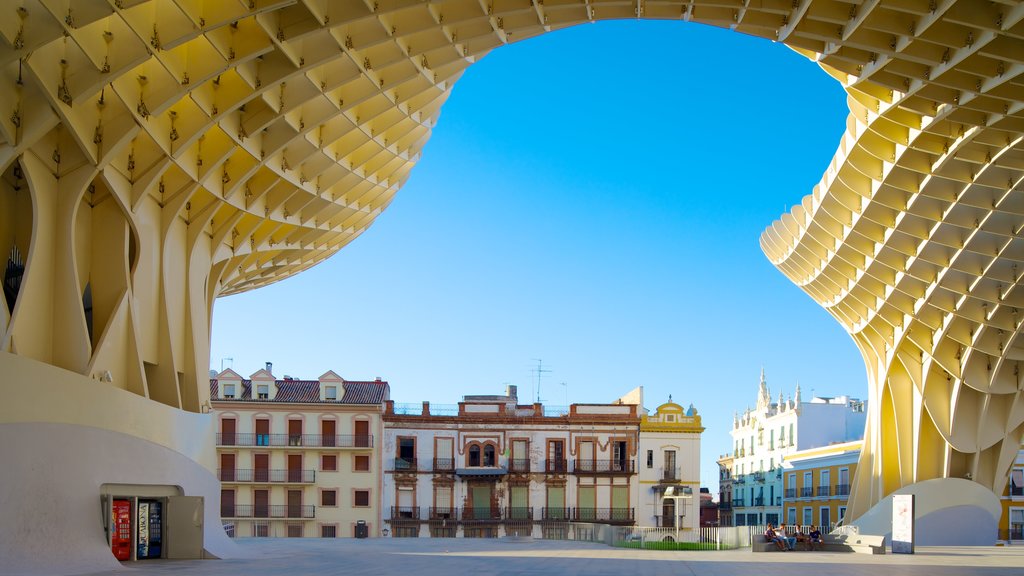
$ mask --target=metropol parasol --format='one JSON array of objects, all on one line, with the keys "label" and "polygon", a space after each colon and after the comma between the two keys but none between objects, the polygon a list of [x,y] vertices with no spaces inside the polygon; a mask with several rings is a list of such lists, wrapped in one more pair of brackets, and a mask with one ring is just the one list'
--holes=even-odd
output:
[{"label": "metropol parasol", "polygon": [[[0,369],[5,375],[0,420],[6,438],[0,482],[17,495],[51,494],[50,507],[74,511],[93,504],[97,484],[131,482],[177,485],[186,493],[217,495],[206,379],[214,298],[263,286],[307,269],[338,251],[369,227],[406,181],[451,90],[465,68],[497,47],[582,22],[649,17],[707,24],[783,43],[818,63],[847,90],[850,113],[840,147],[814,190],[761,234],[762,249],[775,266],[828,311],[851,334],[867,365],[870,415],[848,514],[854,521],[894,491],[932,480],[964,479],[990,493],[1001,493],[1024,431],[1023,359],[1024,265],[1024,4],[1010,0],[701,0],[679,1],[503,0],[281,0],[25,0],[0,7],[0,256],[6,261],[0,321]],[[42,545],[17,536],[16,523],[29,514],[27,497],[4,501],[0,541],[26,555]],[[104,551],[75,534],[98,530],[83,509],[43,529],[67,541],[69,550]],[[92,441],[117,445],[107,453],[81,452]],[[216,523],[216,506],[206,506],[207,524]]]}]

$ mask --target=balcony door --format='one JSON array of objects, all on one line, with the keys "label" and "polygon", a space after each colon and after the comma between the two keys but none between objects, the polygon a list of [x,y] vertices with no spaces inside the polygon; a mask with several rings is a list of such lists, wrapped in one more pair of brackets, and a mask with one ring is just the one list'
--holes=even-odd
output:
[{"label": "balcony door", "polygon": [[289,420],[288,425],[288,437],[290,446],[300,446],[302,442],[302,420],[295,419],[293,420]]},{"label": "balcony door", "polygon": [[287,472],[289,482],[303,482],[302,473],[302,454],[289,454],[287,461],[288,461]]},{"label": "balcony door", "polygon": [[227,446],[231,446],[236,444],[236,420],[233,418],[226,418],[221,420],[222,435],[221,444]]},{"label": "balcony door", "polygon": [[236,454],[222,453],[220,455],[221,481],[234,482],[236,477],[235,471],[236,465]]},{"label": "balcony door", "polygon": [[256,446],[270,446],[270,420],[261,418],[256,420],[255,424],[256,438]]},{"label": "balcony door", "polygon": [[434,466],[435,470],[446,471],[454,469],[454,458],[453,451],[454,439],[445,437],[436,439],[435,450],[435,459]]},{"label": "balcony door", "polygon": [[664,453],[664,479],[678,479],[679,477],[676,472],[676,452],[673,450],[666,450]]},{"label": "balcony door", "polygon": [[253,480],[256,482],[261,482],[265,483],[270,481],[269,474],[269,454],[254,454],[254,463]]},{"label": "balcony door", "polygon": [[565,458],[564,449],[564,440],[549,440],[547,456],[548,461],[547,472],[565,472],[564,460]]},{"label": "balcony door", "polygon": [[323,420],[321,423],[321,446],[327,447],[336,445],[336,422],[333,420]]},{"label": "balcony door", "polygon": [[666,527],[675,527],[675,499],[671,498],[665,498],[662,502],[662,521],[659,526]]},{"label": "balcony door", "polygon": [[288,490],[287,499],[287,518],[301,518],[302,498],[302,490]]},{"label": "balcony door", "polygon": [[253,516],[256,518],[265,518],[269,517],[269,491],[265,489],[254,490],[254,512]]},{"label": "balcony door", "polygon": [[235,517],[235,490],[231,489],[221,489],[221,518],[230,518]]},{"label": "balcony door", "polygon": [[577,469],[584,471],[593,471],[595,465],[594,461],[595,455],[594,442],[587,440],[585,441],[581,441],[579,445],[579,453],[577,457]]},{"label": "balcony door", "polygon": [[354,422],[355,446],[358,447],[369,447],[370,445],[369,421],[363,420],[358,420]]},{"label": "balcony door", "polygon": [[615,471],[624,471],[628,470],[628,456],[627,441],[615,441],[613,444],[612,464]]}]

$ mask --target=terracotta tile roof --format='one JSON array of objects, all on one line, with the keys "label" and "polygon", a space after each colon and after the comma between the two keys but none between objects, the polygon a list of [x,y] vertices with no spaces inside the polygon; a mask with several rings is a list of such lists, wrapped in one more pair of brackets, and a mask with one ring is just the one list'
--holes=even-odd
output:
[{"label": "terracotta tile roof", "polygon": [[[340,399],[332,401],[320,400],[320,382],[316,380],[276,380],[277,393],[274,400],[263,400],[252,397],[252,380],[241,380],[241,390],[237,398],[230,401],[255,402],[314,403],[354,404],[380,404],[389,398],[389,384],[385,381],[342,381],[344,391]],[[210,391],[211,401],[226,401],[217,397],[218,380],[210,379]]]},{"label": "terracotta tile roof", "polygon": [[345,390],[342,402],[348,404],[378,404],[383,402],[389,398],[389,386],[387,382],[381,381],[369,381],[363,382],[345,381],[343,385]]}]

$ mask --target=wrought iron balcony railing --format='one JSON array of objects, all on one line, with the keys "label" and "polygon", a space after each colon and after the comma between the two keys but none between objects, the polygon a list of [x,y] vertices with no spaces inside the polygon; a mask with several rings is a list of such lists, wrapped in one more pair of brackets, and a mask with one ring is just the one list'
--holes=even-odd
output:
[{"label": "wrought iron balcony railing", "polygon": [[325,435],[303,434],[296,435],[284,434],[228,433],[218,433],[216,440],[218,446],[257,447],[261,446],[274,447],[355,448],[373,448],[373,435]]},{"label": "wrought iron balcony railing", "polygon": [[826,485],[827,486],[818,486],[816,489],[816,495],[820,497],[826,497],[831,496],[831,487]]},{"label": "wrought iron balcony railing", "polygon": [[315,506],[310,505],[221,505],[221,518],[258,518],[281,519],[308,519],[315,518]]},{"label": "wrought iron balcony railing", "polygon": [[316,471],[299,469],[218,469],[218,477],[222,482],[233,483],[298,483],[307,484],[315,482]]},{"label": "wrought iron balcony railing", "polygon": [[504,510],[504,519],[514,521],[520,520],[525,521],[531,521],[534,519],[532,507],[506,507]]},{"label": "wrought iron balcony railing", "polygon": [[436,472],[450,472],[454,471],[455,467],[455,460],[452,458],[433,458],[433,470]]},{"label": "wrought iron balcony railing", "polygon": [[849,496],[850,492],[850,484],[835,484],[835,490],[834,494],[837,496]]},{"label": "wrought iron balcony railing", "polygon": [[666,467],[662,469],[661,479],[664,481],[678,481],[680,478],[680,469],[677,465],[676,467]]},{"label": "wrought iron balcony railing", "polygon": [[454,507],[429,507],[429,518],[432,520],[457,520],[459,517],[459,509]]},{"label": "wrought iron balcony railing", "polygon": [[543,507],[541,517],[545,521],[567,521],[571,520],[571,508],[551,507]]},{"label": "wrought iron balcony railing", "polygon": [[631,460],[620,459],[614,460],[582,460],[578,459],[574,461],[574,474],[632,474],[635,472],[634,467],[634,462]]},{"label": "wrought iron balcony railing", "polygon": [[788,499],[791,499],[796,497],[796,492],[798,491],[794,488],[787,488],[784,493],[784,497]]},{"label": "wrought iron balcony railing", "polygon": [[420,517],[420,507],[400,506],[392,506],[390,518],[393,520],[418,520]]},{"label": "wrought iron balcony railing", "polygon": [[529,473],[531,469],[531,461],[527,458],[509,458],[508,463],[510,472],[519,473]]},{"label": "wrought iron balcony railing", "polygon": [[417,462],[417,458],[394,458],[394,470],[401,472],[414,472],[418,470]]},{"label": "wrought iron balcony railing", "polygon": [[545,460],[545,472],[549,474],[564,474],[568,471],[566,459],[556,460],[547,459],[549,460]]},{"label": "wrought iron balcony railing", "polygon": [[573,511],[573,521],[582,522],[628,523],[631,524],[635,521],[633,508],[575,508]]},{"label": "wrought iron balcony railing", "polygon": [[813,487],[804,487],[800,489],[800,497],[813,497],[813,493],[814,491]]}]

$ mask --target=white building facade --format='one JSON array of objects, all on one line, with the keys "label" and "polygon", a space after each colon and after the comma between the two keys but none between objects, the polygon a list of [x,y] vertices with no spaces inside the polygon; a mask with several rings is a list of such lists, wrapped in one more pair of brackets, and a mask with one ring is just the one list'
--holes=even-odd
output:
[{"label": "white building facade", "polygon": [[808,402],[802,401],[799,384],[792,398],[784,399],[780,391],[777,402],[773,402],[762,370],[756,407],[736,416],[730,433],[733,441],[734,451],[732,457],[732,497],[733,521],[735,525],[759,525],[770,522],[777,523],[783,520],[783,465],[787,457],[797,451],[862,439],[866,420],[865,402],[845,396],[832,398],[816,397]]},{"label": "white building facade", "polygon": [[676,527],[682,530],[698,530],[700,517],[700,440],[703,429],[700,416],[692,405],[686,409],[670,400],[659,406],[652,415],[641,415],[639,438],[639,470],[637,523],[642,526]]}]

